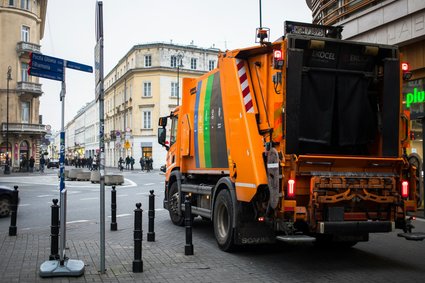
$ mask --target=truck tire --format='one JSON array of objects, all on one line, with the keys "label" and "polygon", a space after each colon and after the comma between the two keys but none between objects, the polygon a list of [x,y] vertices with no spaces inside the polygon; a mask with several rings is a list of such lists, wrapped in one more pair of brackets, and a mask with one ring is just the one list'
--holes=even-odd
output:
[{"label": "truck tire", "polygon": [[184,224],[184,215],[182,212],[180,216],[178,213],[179,210],[178,205],[178,201],[180,197],[178,191],[177,182],[175,182],[171,185],[168,197],[169,206],[168,206],[170,218],[173,224],[177,225],[178,226],[183,226]]},{"label": "truck tire", "polygon": [[220,249],[227,252],[233,250],[235,246],[234,241],[233,217],[234,215],[232,200],[230,194],[228,190],[221,190],[218,195],[215,202],[214,207],[214,213],[213,220],[214,232],[217,243]]}]

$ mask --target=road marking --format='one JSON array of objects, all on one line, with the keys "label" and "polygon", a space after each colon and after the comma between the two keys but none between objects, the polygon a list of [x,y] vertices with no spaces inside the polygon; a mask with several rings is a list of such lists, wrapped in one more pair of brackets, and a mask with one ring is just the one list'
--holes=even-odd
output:
[{"label": "road marking", "polygon": [[37,197],[39,198],[48,197],[53,197],[53,195],[38,195]]},{"label": "road marking", "polygon": [[148,186],[155,185],[155,183],[148,183],[144,184],[144,186]]},{"label": "road marking", "polygon": [[145,192],[143,193],[136,193],[136,195],[148,195],[150,194]]},{"label": "road marking", "polygon": [[158,208],[154,210],[157,211],[162,211],[167,209],[162,208]]},{"label": "road marking", "polygon": [[92,189],[89,191],[95,192],[99,191],[99,189]]},{"label": "road marking", "polygon": [[32,204],[19,204],[18,206],[20,207],[29,206]]},{"label": "road marking", "polygon": [[121,195],[117,195],[117,197],[125,197],[129,195],[126,194],[119,194]]},{"label": "road marking", "polygon": [[67,224],[80,223],[88,222],[90,220],[74,220],[76,221],[72,221],[66,222]]},{"label": "road marking", "polygon": [[90,200],[96,200],[100,198],[97,197],[93,197],[89,198],[84,198],[80,199],[81,201]]}]

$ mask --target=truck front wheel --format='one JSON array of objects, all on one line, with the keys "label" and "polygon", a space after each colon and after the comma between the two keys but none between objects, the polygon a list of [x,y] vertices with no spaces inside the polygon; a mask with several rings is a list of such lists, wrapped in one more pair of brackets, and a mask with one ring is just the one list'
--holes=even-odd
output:
[{"label": "truck front wheel", "polygon": [[234,241],[233,216],[234,214],[232,200],[230,194],[228,190],[221,190],[219,193],[215,202],[214,209],[213,223],[215,236],[217,242],[220,249],[224,251],[231,251],[234,247]]},{"label": "truck front wheel", "polygon": [[171,186],[170,188],[168,197],[169,205],[168,207],[169,211],[170,218],[173,223],[174,224],[178,226],[183,226],[184,222],[184,214],[182,213],[179,215],[178,213],[179,209],[178,205],[180,196],[179,195],[177,184],[175,181]]}]

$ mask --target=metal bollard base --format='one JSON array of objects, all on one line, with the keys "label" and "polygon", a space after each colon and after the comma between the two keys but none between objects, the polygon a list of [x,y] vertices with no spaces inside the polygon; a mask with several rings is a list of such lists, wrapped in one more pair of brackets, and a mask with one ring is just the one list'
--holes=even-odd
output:
[{"label": "metal bollard base", "polygon": [[9,236],[16,236],[17,234],[17,227],[15,226],[10,226],[9,229]]},{"label": "metal bollard base", "polygon": [[143,271],[143,261],[141,260],[134,260],[133,263],[133,267],[132,269],[134,273],[144,272]]},{"label": "metal bollard base", "polygon": [[85,266],[83,261],[77,260],[68,259],[64,261],[63,265],[60,264],[60,260],[49,261],[45,261],[45,262],[41,264],[39,272],[40,277],[51,277],[74,276],[74,277],[81,276],[84,272]]},{"label": "metal bollard base", "polygon": [[148,232],[147,235],[147,241],[150,242],[155,242],[155,232]]},{"label": "metal bollard base", "polygon": [[194,248],[192,244],[190,245],[186,244],[188,245],[185,245],[185,255],[194,255]]},{"label": "metal bollard base", "polygon": [[111,223],[110,226],[110,230],[113,231],[117,231],[117,223]]}]

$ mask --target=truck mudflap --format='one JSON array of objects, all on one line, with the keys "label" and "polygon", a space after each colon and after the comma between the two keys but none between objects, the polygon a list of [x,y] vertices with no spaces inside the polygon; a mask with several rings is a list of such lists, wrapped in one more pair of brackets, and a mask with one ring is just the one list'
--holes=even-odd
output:
[{"label": "truck mudflap", "polygon": [[234,228],[235,232],[234,236],[235,244],[239,245],[260,244],[268,244],[276,242],[276,236],[274,230],[270,226],[265,223],[245,223],[239,227]]},{"label": "truck mudflap", "polygon": [[372,233],[389,232],[393,231],[395,227],[395,223],[390,221],[336,221],[332,222],[319,222],[317,228],[317,232],[321,234],[359,234]]}]

